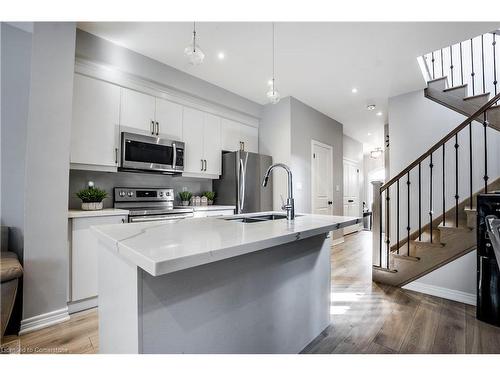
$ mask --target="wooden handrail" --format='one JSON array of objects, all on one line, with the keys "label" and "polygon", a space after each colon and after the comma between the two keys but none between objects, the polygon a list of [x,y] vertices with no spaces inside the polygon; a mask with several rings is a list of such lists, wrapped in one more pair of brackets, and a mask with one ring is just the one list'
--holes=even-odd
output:
[{"label": "wooden handrail", "polygon": [[397,181],[406,175],[410,171],[414,168],[433,153],[439,149],[445,143],[452,138],[469,124],[473,121],[475,121],[478,116],[482,114],[497,102],[500,101],[500,93],[496,95],[465,120],[458,126],[444,137],[427,151],[418,158],[402,171],[397,175],[391,179],[380,188],[380,194],[391,186]]}]

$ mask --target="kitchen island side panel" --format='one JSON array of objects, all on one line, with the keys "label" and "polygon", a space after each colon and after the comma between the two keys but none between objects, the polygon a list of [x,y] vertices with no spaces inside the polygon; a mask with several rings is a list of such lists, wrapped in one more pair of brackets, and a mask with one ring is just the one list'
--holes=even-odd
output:
[{"label": "kitchen island side panel", "polygon": [[141,271],[142,286],[140,315],[143,353],[298,353],[330,324],[330,259],[331,239],[329,234],[322,234],[260,251],[156,277]]}]

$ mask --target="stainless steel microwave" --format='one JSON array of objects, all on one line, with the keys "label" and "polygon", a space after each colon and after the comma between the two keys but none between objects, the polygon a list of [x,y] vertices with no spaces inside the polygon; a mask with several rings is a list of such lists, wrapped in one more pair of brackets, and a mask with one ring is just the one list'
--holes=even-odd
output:
[{"label": "stainless steel microwave", "polygon": [[183,142],[152,136],[126,132],[121,132],[121,169],[128,170],[136,170],[156,172],[169,174],[180,173],[184,170],[184,151],[185,145]]}]

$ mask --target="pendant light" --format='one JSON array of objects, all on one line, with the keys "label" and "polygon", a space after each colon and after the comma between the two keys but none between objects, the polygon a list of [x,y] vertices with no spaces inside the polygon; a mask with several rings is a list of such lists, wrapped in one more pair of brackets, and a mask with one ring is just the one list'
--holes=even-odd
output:
[{"label": "pendant light", "polygon": [[272,75],[272,79],[269,85],[270,87],[268,92],[267,93],[267,97],[270,103],[275,104],[277,104],[280,100],[280,95],[276,88],[275,79],[275,24],[273,21],[272,26],[272,69],[273,73]]},{"label": "pendant light", "polygon": [[185,48],[184,51],[185,56],[188,58],[190,64],[195,66],[199,65],[203,62],[205,55],[201,49],[200,48],[196,41],[196,25],[194,21],[193,24],[193,36],[192,43]]}]

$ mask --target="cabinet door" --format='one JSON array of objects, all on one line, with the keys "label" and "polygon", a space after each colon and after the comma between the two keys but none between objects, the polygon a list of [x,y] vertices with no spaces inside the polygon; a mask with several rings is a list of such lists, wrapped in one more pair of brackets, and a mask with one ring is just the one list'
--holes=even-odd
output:
[{"label": "cabinet door", "polygon": [[95,225],[116,224],[128,221],[126,216],[107,216],[105,217],[73,218],[71,228],[71,300],[76,301],[96,296],[98,292],[98,276],[97,272],[98,266],[98,258],[97,254],[98,248],[98,241],[95,235],[91,231],[90,227]]},{"label": "cabinet door", "polygon": [[238,122],[222,118],[221,121],[221,146],[223,150],[228,151],[238,151],[240,148],[240,125]]},{"label": "cabinet door", "polygon": [[204,166],[203,165],[203,143],[204,113],[195,109],[184,107],[183,114],[183,140],[185,144],[184,167],[184,172],[195,173],[203,173]]},{"label": "cabinet door", "polygon": [[209,174],[220,175],[221,173],[221,158],[222,152],[220,144],[221,144],[221,121],[220,117],[206,113],[205,115],[205,119],[203,135],[204,148],[204,157],[206,165],[206,169],[205,173]]},{"label": "cabinet door", "polygon": [[251,152],[258,153],[258,128],[241,124],[240,125],[240,140],[244,143],[244,147],[245,151]]},{"label": "cabinet door", "polygon": [[155,97],[132,90],[128,89],[122,88],[121,93],[120,120],[120,125],[137,129],[147,133],[152,134],[154,130],[153,129],[152,122],[155,118]]},{"label": "cabinet door", "polygon": [[156,106],[155,119],[158,123],[159,129],[159,133],[164,134],[173,139],[182,140],[182,129],[183,107],[180,105],[160,98],[156,98]]},{"label": "cabinet door", "polygon": [[116,150],[118,142],[118,135],[117,126],[119,122],[120,100],[120,87],[102,81],[76,74],[74,78],[74,86],[71,137],[71,163],[107,166],[116,166]]}]

